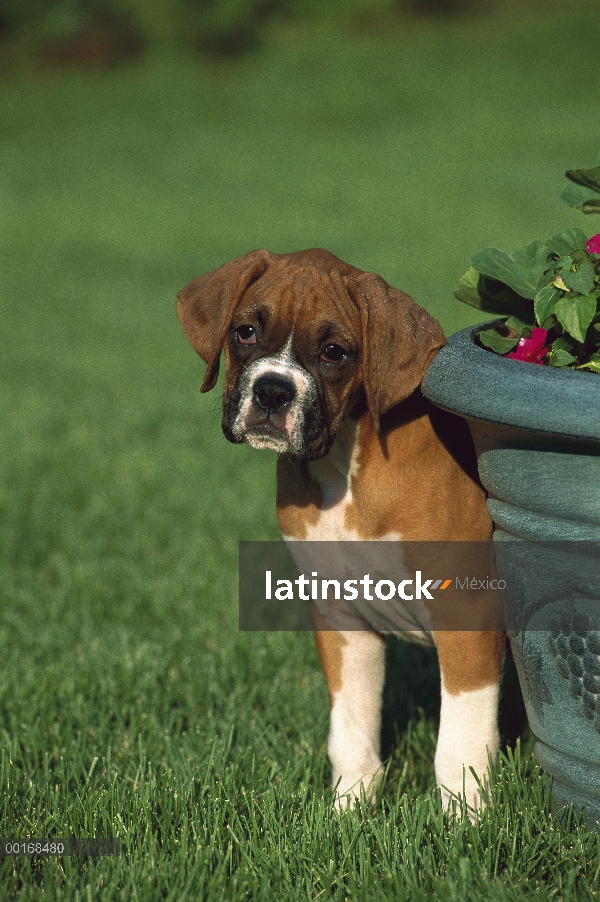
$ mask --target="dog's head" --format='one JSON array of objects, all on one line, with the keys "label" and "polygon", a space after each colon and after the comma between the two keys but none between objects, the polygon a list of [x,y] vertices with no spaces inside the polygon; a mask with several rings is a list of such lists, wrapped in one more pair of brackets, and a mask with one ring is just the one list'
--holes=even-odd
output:
[{"label": "dog's head", "polygon": [[378,276],[355,269],[324,250],[315,249],[281,256],[259,249],[194,280],[179,294],[178,313],[188,339],[208,366],[200,390],[211,391],[217,380],[221,349],[227,359],[224,392],[223,431],[230,441],[289,453],[311,461],[328,453],[340,422],[358,400],[362,389],[375,426],[379,428],[380,416],[410,395],[416,389],[431,358],[446,342],[438,322],[406,296]]}]

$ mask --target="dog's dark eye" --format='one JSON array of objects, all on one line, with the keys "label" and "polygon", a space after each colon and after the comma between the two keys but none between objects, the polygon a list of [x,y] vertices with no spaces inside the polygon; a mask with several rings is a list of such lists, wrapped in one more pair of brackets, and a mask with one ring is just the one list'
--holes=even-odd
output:
[{"label": "dog's dark eye", "polygon": [[256,344],[257,339],[254,327],[247,325],[241,325],[236,330],[238,340],[240,344],[249,345]]},{"label": "dog's dark eye", "polygon": [[320,359],[326,362],[335,364],[340,362],[346,356],[346,352],[340,345],[334,344],[328,344],[323,350],[320,355]]}]

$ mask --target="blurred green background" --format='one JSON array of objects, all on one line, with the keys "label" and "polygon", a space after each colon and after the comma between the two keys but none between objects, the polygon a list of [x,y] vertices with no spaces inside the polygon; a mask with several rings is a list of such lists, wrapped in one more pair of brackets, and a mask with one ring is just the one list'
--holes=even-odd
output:
[{"label": "blurred green background", "polygon": [[[175,293],[192,278],[258,246],[282,253],[318,245],[408,291],[451,332],[481,318],[451,296],[474,251],[491,244],[509,250],[572,225],[594,227],[558,200],[565,168],[593,165],[600,143],[598,114],[600,21],[595,0],[440,4],[432,2],[274,3],[108,0],[91,3],[0,0],[0,416],[0,660],[0,728],[3,835],[136,835],[138,880],[170,886],[170,862],[182,834],[164,829],[159,845],[151,812],[165,807],[171,778],[187,786],[217,738],[242,775],[247,749],[268,765],[268,784],[292,762],[302,761],[315,792],[322,792],[328,701],[310,636],[250,636],[237,634],[237,541],[276,538],[273,454],[228,445],[220,432],[219,390],[199,396],[203,366],[185,340],[175,314]],[[437,678],[432,660],[391,649],[406,687],[387,696],[401,736],[419,735],[418,708],[426,720],[407,765],[395,760],[389,777],[399,794],[431,788]],[[16,872],[4,861],[5,892],[44,880],[45,866]],[[148,784],[147,808],[133,804],[145,779],[144,762],[165,780]],[[74,895],[86,885],[86,869],[66,882]],[[194,863],[187,853],[179,863],[182,881]],[[286,778],[292,790],[300,778],[294,767]]]}]

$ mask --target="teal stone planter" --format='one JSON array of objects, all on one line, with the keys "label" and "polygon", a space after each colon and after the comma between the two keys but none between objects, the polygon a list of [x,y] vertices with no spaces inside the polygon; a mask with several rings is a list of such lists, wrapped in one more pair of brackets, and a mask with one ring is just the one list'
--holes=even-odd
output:
[{"label": "teal stone planter", "polygon": [[553,795],[559,808],[569,803],[585,809],[588,828],[600,830],[600,375],[535,365],[501,357],[474,344],[476,333],[492,324],[488,323],[453,334],[431,363],[422,382],[422,393],[438,406],[466,418],[475,444],[481,481],[488,492],[488,508],[496,527],[494,536],[497,567],[508,588],[503,594],[505,617],[530,724],[536,739],[535,752],[538,762],[552,779]]}]

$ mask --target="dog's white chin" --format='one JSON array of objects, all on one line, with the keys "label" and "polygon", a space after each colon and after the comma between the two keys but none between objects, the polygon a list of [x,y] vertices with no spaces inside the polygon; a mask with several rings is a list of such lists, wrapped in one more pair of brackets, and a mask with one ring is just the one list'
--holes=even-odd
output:
[{"label": "dog's white chin", "polygon": [[280,454],[287,453],[290,449],[290,442],[283,437],[279,438],[272,436],[247,433],[244,440],[253,448],[259,450],[272,450]]}]

